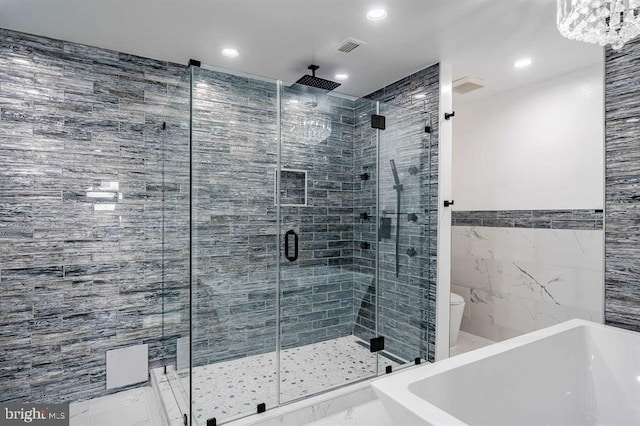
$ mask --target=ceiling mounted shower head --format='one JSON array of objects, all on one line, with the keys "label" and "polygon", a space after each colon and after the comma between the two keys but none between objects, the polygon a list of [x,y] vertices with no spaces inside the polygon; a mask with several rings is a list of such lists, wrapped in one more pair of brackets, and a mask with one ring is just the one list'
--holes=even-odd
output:
[{"label": "ceiling mounted shower head", "polygon": [[305,75],[300,78],[295,84],[299,84],[308,86],[318,88],[329,91],[333,90],[342,84],[335,82],[317,77],[315,75],[316,70],[319,69],[319,66],[311,64],[308,68],[312,71],[312,75]]}]

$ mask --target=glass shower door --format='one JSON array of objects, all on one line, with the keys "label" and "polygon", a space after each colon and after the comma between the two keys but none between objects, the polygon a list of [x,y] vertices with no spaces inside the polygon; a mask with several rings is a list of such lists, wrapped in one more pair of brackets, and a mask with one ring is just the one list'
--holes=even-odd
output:
[{"label": "glass shower door", "polygon": [[[175,367],[188,390],[193,424],[203,424],[214,418],[220,423],[251,414],[408,365],[419,359],[432,359],[435,292],[435,251],[437,146],[431,145],[429,115],[364,99],[352,100],[307,87],[284,87],[279,83],[192,67],[190,90],[189,183],[180,174],[174,184],[162,186],[178,220],[185,209],[189,212],[188,235],[183,228],[170,229],[177,259],[189,249],[189,301],[184,300],[184,289],[178,276],[175,289],[168,287],[167,300],[189,306],[189,333],[183,327],[174,333],[167,350],[175,353]],[[386,129],[373,125],[375,115],[385,116]],[[187,187],[190,195],[176,198],[169,191],[184,192]]]},{"label": "glass shower door", "polygon": [[424,360],[433,360],[435,321],[435,281],[437,205],[437,175],[437,146],[433,146],[431,135],[435,132],[428,113],[421,108],[416,110],[380,103],[379,114],[385,118],[385,129],[379,132],[378,166],[379,170],[378,199],[379,232],[378,253],[379,300],[378,331],[385,339],[385,350],[380,352],[379,371],[382,375],[390,366],[392,370]]},{"label": "glass shower door", "polygon": [[277,166],[277,129],[276,108],[277,88],[275,83],[193,67],[192,99],[191,184],[191,395],[193,418],[201,426],[214,417],[218,423],[277,406],[276,388],[277,374],[276,339],[277,225],[273,186],[274,171]]},{"label": "glass shower door", "polygon": [[[280,402],[284,403],[376,375],[376,355],[369,350],[365,334],[357,335],[355,321],[366,297],[372,304],[374,295],[366,291],[354,291],[354,250],[354,224],[360,221],[360,213],[355,211],[354,198],[356,179],[359,188],[360,180],[354,166],[354,102],[311,88],[296,86],[281,88],[280,108],[281,138],[279,162],[275,172],[280,241],[279,274],[279,322]],[[372,283],[373,273],[359,280],[368,286]],[[374,310],[370,305],[367,321],[375,323]],[[369,205],[367,222],[376,223]],[[373,253],[375,248],[371,240],[368,252]],[[356,250],[362,250],[358,241]]]},{"label": "glass shower door", "polygon": [[162,191],[162,322],[164,367],[161,374],[157,374],[158,385],[163,395],[176,401],[180,411],[180,416],[190,413],[190,398],[189,322],[190,311],[189,262],[189,212],[190,108],[191,72],[189,69],[182,77],[178,84],[169,90],[170,98],[163,113],[164,123],[157,123],[162,129],[162,142],[161,149],[148,150],[161,157],[162,165],[162,180],[156,184]]}]

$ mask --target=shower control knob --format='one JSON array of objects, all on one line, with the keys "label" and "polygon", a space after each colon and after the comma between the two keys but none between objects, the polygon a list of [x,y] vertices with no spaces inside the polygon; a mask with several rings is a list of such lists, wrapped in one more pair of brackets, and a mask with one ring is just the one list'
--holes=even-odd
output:
[{"label": "shower control knob", "polygon": [[364,250],[370,249],[370,244],[367,242],[361,242],[360,244],[360,248]]},{"label": "shower control knob", "polygon": [[418,218],[418,217],[415,213],[412,213],[408,214],[408,221],[413,222],[417,222]]},{"label": "shower control knob", "polygon": [[409,248],[407,251],[407,255],[410,257],[414,257],[417,253],[417,251],[413,248]]},{"label": "shower control knob", "polygon": [[369,214],[366,212],[362,212],[364,213],[360,213],[360,219],[366,221],[368,221],[370,218]]}]

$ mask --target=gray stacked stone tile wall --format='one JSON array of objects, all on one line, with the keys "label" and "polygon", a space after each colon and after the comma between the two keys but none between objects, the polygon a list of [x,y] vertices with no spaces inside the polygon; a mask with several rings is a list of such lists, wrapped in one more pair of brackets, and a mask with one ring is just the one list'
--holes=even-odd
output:
[{"label": "gray stacked stone tile wall", "polygon": [[[321,91],[297,87],[284,89],[282,93],[282,131],[281,166],[286,169],[305,170],[307,174],[307,207],[283,206],[281,210],[282,233],[292,229],[299,235],[300,249],[298,261],[290,262],[281,255],[281,347],[287,348],[343,336],[351,334],[353,329],[353,252],[354,178],[353,161],[354,153],[353,124],[354,104],[352,100],[325,94]],[[311,133],[305,127],[305,123],[324,120],[331,122],[331,132],[328,136]]]},{"label": "gray stacked stone tile wall", "polygon": [[[3,290],[1,327],[3,338],[1,401],[74,401],[105,394],[105,350],[148,342],[151,367],[175,362],[177,338],[189,336],[189,315],[193,315],[193,356],[197,365],[269,351],[275,349],[277,249],[276,238],[278,227],[274,196],[277,149],[276,85],[272,83],[205,70],[193,70],[193,103],[189,104],[191,76],[185,67],[77,44],[0,30],[0,192],[0,282]],[[375,217],[375,181],[361,182],[358,174],[375,164],[375,137],[368,121],[372,102],[283,89],[281,167],[307,171],[306,206],[282,206],[281,230],[295,229],[300,239],[300,257],[294,264],[281,258],[281,343],[285,348],[353,334],[356,320],[362,332],[371,329],[373,296],[370,291],[374,270],[375,228],[360,223],[358,212],[365,207]],[[397,159],[407,186],[405,205],[420,216],[419,224],[407,224],[400,251],[415,247],[419,253],[412,259],[402,255],[400,280],[393,275],[388,244],[381,256],[380,326],[391,351],[407,358],[419,356],[432,358],[435,317],[435,208],[437,189],[437,119],[429,148],[422,144],[412,156],[420,172],[415,179],[405,174],[400,142],[402,132],[388,132],[385,152]],[[428,105],[413,105],[417,112],[437,108],[437,65],[378,93],[387,97],[394,92],[399,103],[416,90],[426,92]],[[331,135],[319,139],[301,127],[306,118],[330,121]],[[423,127],[424,115],[388,111],[396,126]],[[388,193],[388,168],[380,172]],[[373,250],[360,250],[360,241],[369,241]],[[190,260],[193,265],[193,288],[189,288]],[[193,233],[190,259],[189,228]],[[189,132],[193,135],[192,153],[189,146]]]},{"label": "gray stacked stone tile wall", "polygon": [[189,71],[185,71],[179,83],[169,90],[170,97],[163,113],[166,128],[162,133],[162,149],[157,160],[162,163],[162,174],[156,175],[157,181],[147,187],[148,191],[160,191],[164,206],[162,212],[162,310],[163,314],[162,325],[165,365],[176,365],[177,339],[189,337],[190,327],[190,253],[189,249],[190,217],[190,90],[191,76]]},{"label": "gray stacked stone tile wall", "polygon": [[[275,84],[196,68],[194,76],[193,137],[194,279],[194,364],[198,365],[273,351],[276,344],[276,286],[278,254],[276,248],[277,235],[292,229],[299,235],[299,259],[292,263],[281,256],[281,347],[288,348],[351,334],[353,323],[352,247],[353,231],[353,101],[320,93],[287,88],[282,89],[282,130],[281,169],[301,171],[297,175],[306,175],[306,183],[293,183],[306,189],[306,206],[282,205],[280,227],[277,221],[275,198],[275,181],[278,149],[276,104],[277,88]],[[319,136],[311,134],[305,124],[311,119],[325,119],[331,123],[331,135]],[[283,183],[282,191],[291,190]]]},{"label": "gray stacked stone tile wall", "polygon": [[605,243],[605,320],[608,324],[640,332],[640,238],[640,230],[638,223],[640,208],[640,195],[638,195],[638,183],[640,179],[640,69],[637,65],[640,61],[640,39],[636,39],[618,51],[606,49],[605,72]]},{"label": "gray stacked stone tile wall", "polygon": [[582,209],[580,210],[504,210],[482,211],[452,211],[452,226],[501,227],[552,229],[563,229],[586,230],[603,229],[603,210]]},{"label": "gray stacked stone tile wall", "polygon": [[[163,364],[162,217],[163,199],[161,150],[164,136],[160,128],[170,86],[174,85],[184,71],[183,66],[0,29],[0,284],[2,288],[0,326],[2,337],[0,341],[0,401],[39,401],[56,402],[86,399],[105,393],[105,351],[134,344],[149,343],[151,367]],[[164,257],[164,263],[184,263],[181,253],[175,259]]]}]

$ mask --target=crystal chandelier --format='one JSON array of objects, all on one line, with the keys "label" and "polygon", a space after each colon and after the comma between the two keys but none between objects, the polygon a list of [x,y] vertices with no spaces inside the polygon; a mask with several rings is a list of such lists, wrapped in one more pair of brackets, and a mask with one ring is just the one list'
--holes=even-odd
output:
[{"label": "crystal chandelier", "polygon": [[557,19],[557,26],[561,34],[566,38],[602,45],[600,46],[610,45],[616,50],[621,48],[627,42],[640,34],[640,0],[558,0]]},{"label": "crystal chandelier", "polygon": [[330,117],[319,113],[306,114],[301,119],[301,125],[303,137],[310,142],[318,143],[327,139],[331,134],[331,129],[332,129]]}]

